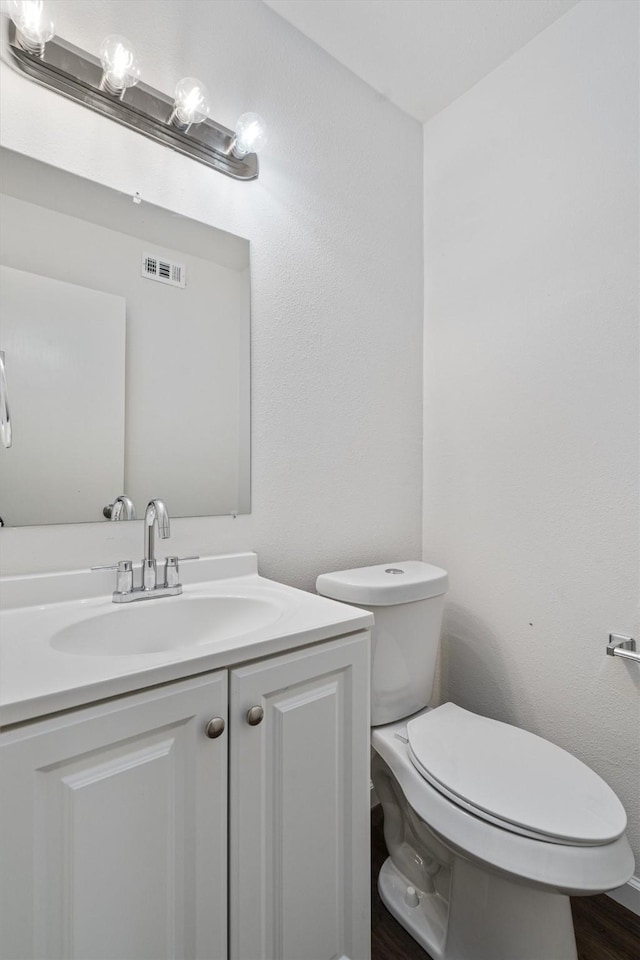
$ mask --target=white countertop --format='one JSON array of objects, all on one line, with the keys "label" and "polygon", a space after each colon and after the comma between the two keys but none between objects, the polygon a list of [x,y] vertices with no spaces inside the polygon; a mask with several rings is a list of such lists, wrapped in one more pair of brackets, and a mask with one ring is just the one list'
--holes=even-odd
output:
[{"label": "white countertop", "polygon": [[[371,627],[374,621],[372,613],[259,577],[256,555],[248,554],[207,558],[180,566],[184,587],[182,596],[161,598],[125,605],[113,605],[111,594],[91,595],[96,589],[113,589],[115,576],[80,571],[0,579],[2,607],[0,611],[0,724],[13,724],[158,684],[233,665]],[[52,636],[69,625],[109,613],[117,615],[124,606],[178,605],[194,597],[243,597],[275,603],[280,609],[272,621],[248,633],[150,653],[119,655],[88,655],[64,652],[51,645]]]}]

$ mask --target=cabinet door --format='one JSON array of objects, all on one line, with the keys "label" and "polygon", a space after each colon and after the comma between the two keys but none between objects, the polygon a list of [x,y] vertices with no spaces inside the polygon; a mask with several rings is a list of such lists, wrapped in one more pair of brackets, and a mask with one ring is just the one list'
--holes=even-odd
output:
[{"label": "cabinet door", "polygon": [[[338,957],[365,960],[370,955],[369,634],[361,633],[232,671],[230,702],[230,960],[331,960]],[[254,727],[247,722],[247,711],[254,706],[263,707],[264,719]]]},{"label": "cabinet door", "polygon": [[227,672],[221,673],[162,687],[9,731],[0,736],[0,847],[2,910],[0,955],[7,960],[26,958],[93,960],[162,960],[166,958],[226,959],[226,860],[227,734],[209,740],[204,729],[213,716],[227,717]]}]

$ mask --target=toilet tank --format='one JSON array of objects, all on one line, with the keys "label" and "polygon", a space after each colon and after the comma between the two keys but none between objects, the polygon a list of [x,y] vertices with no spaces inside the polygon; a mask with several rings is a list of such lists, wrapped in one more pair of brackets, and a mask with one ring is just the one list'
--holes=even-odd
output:
[{"label": "toilet tank", "polygon": [[444,599],[448,586],[447,571],[420,561],[404,561],[359,568],[320,575],[316,583],[317,593],[372,611],[376,620],[372,632],[371,671],[371,692],[372,726],[386,724],[410,715],[428,705],[431,696],[438,652]]}]

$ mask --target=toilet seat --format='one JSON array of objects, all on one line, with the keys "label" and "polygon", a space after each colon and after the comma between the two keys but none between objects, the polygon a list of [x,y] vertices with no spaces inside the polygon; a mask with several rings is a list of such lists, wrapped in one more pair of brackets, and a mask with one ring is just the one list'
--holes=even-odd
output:
[{"label": "toilet seat", "polygon": [[[549,844],[541,837],[528,837],[490,822],[451,800],[429,783],[409,757],[407,719],[372,729],[372,747],[389,768],[408,803],[418,816],[449,848],[474,861],[537,886],[573,895],[590,895],[614,888],[627,882],[634,870],[634,859],[625,834],[608,844],[594,845]],[[415,719],[432,711],[428,710],[415,715]]]},{"label": "toilet seat", "polygon": [[595,846],[611,843],[622,835],[626,827],[626,813],[616,795],[597,774],[566,751],[535,735],[516,727],[474,714],[448,702],[407,722],[410,760],[425,780],[451,801],[482,819],[511,832],[540,841],[573,846]]}]

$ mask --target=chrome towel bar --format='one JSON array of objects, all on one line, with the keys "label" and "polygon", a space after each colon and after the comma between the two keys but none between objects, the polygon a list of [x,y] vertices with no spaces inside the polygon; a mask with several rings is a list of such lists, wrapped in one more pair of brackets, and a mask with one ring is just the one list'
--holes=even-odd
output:
[{"label": "chrome towel bar", "polygon": [[617,656],[640,662],[640,653],[636,651],[636,641],[632,638],[620,635],[610,634],[606,650],[607,655],[613,656]]}]

